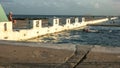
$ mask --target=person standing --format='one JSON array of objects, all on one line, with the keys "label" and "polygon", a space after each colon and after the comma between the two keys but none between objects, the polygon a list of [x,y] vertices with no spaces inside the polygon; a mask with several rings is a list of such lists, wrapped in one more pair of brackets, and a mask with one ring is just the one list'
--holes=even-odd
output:
[{"label": "person standing", "polygon": [[9,21],[11,21],[15,24],[16,24],[16,20],[13,20],[12,16],[13,16],[12,12],[9,12],[9,16],[8,17]]}]

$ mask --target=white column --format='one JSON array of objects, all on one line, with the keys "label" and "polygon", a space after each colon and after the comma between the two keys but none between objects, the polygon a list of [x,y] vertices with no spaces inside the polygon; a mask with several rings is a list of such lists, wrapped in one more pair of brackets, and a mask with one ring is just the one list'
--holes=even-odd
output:
[{"label": "white column", "polygon": [[33,25],[32,23],[33,26],[33,29],[40,28],[42,27],[42,20],[34,20],[32,21]]},{"label": "white column", "polygon": [[53,26],[59,26],[59,18],[55,18],[57,19],[53,19]]},{"label": "white column", "polygon": [[66,24],[69,25],[71,21],[70,19],[66,19]]},{"label": "white column", "polygon": [[85,18],[83,16],[82,18],[82,22],[85,22]]},{"label": "white column", "polygon": [[75,23],[78,23],[79,22],[79,18],[75,18]]}]

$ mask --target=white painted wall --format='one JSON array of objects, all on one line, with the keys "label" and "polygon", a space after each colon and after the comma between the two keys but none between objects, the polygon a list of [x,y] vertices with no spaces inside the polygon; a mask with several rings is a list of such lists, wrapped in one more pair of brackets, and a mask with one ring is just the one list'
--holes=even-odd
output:
[{"label": "white painted wall", "polygon": [[[102,22],[107,21],[108,21],[108,18],[96,20],[90,21],[85,22],[85,18],[82,18],[82,23],[81,21],[80,23],[78,18],[75,18],[75,23],[71,24],[71,22],[70,18],[66,19],[66,24],[64,26],[60,26],[59,23],[59,18],[56,18],[52,20],[53,24],[53,26],[49,27],[42,27],[42,20],[33,20],[29,22],[31,22],[30,25],[32,28],[31,29],[27,29],[13,30],[12,27],[12,22],[0,22],[0,40],[14,40],[18,41],[25,40],[39,36],[51,33],[59,32],[64,30],[68,30],[80,27],[85,26],[88,24],[93,24]],[[111,19],[115,19],[117,18],[113,18]],[[6,26],[6,30],[5,28]]]}]

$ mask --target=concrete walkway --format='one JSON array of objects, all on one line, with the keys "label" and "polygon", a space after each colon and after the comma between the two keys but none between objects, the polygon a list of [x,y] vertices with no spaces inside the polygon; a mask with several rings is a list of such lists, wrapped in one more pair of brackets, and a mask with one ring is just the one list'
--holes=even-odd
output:
[{"label": "concrete walkway", "polygon": [[0,41],[0,68],[4,68],[8,67],[11,68],[80,68],[78,67],[83,68],[100,68],[102,66],[103,68],[110,64],[112,66],[108,66],[108,68],[111,67],[120,68],[120,51],[119,49],[120,47],[107,47],[95,46],[91,46],[76,44],[49,44],[37,43],[23,42],[5,41]]}]

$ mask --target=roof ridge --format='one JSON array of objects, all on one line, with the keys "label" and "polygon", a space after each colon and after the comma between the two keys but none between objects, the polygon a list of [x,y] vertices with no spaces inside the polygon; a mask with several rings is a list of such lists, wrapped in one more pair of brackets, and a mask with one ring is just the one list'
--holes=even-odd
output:
[{"label": "roof ridge", "polygon": [[0,22],[4,22],[9,20],[8,19],[4,10],[1,4],[0,5]]}]

